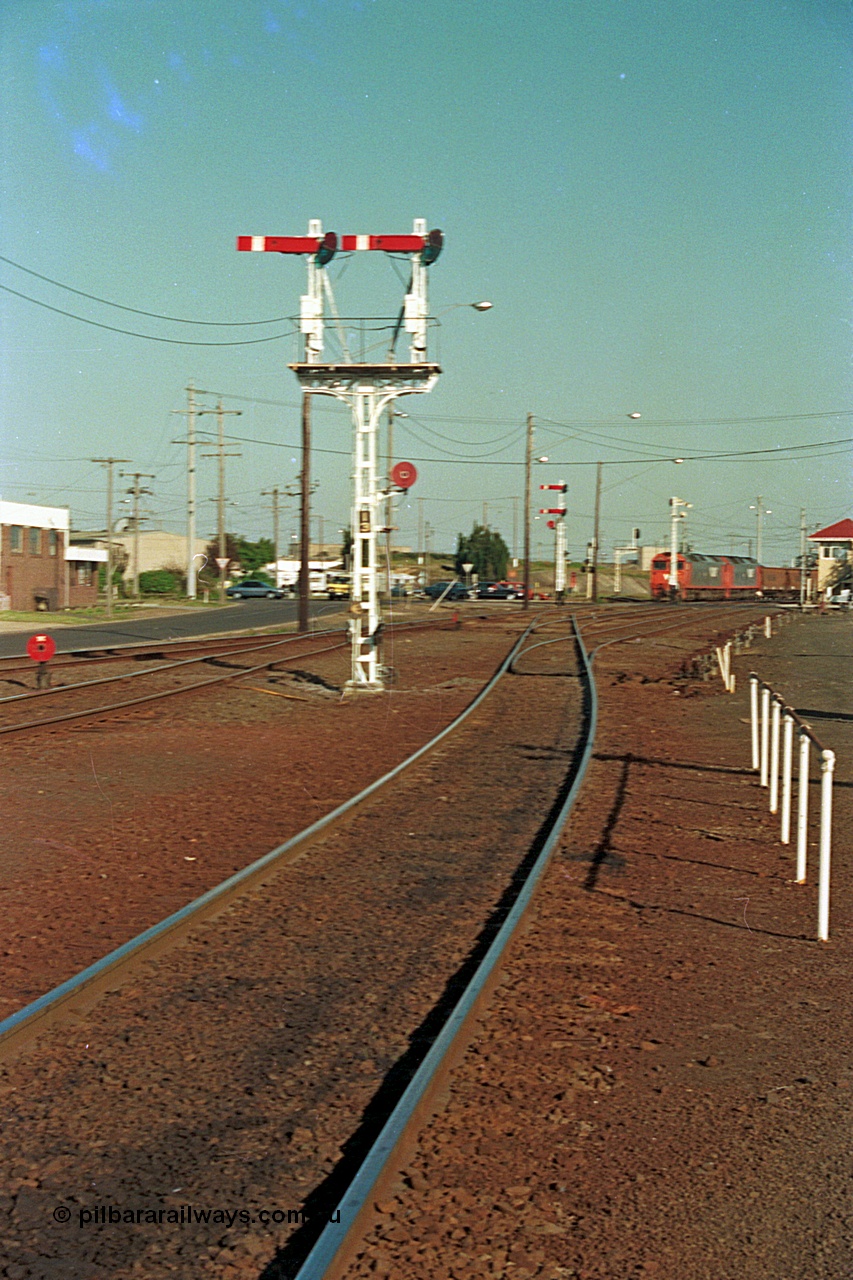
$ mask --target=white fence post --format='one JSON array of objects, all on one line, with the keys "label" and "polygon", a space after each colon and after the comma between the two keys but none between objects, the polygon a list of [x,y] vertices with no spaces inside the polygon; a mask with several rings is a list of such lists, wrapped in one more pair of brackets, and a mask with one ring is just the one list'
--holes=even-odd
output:
[{"label": "white fence post", "polygon": [[[803,885],[807,880],[810,750],[812,741],[821,754],[821,799],[818,882],[818,941],[828,941],[829,934],[832,816],[832,789],[836,758],[833,750],[824,748],[812,731],[770,686],[750,673],[750,711],[752,768],[760,768],[760,786],[769,786],[769,805],[771,814],[778,812],[780,774],[782,783],[780,840],[783,845],[790,845],[793,780],[793,747],[794,725],[798,726],[799,746],[796,882]],[[761,688],[760,730],[758,689]],[[780,737],[782,759],[780,768]],[[772,698],[772,725],[770,710]]]},{"label": "white fence post", "polygon": [[797,838],[797,883],[805,883],[807,866],[807,838],[809,795],[810,741],[808,734],[801,729],[800,736],[798,797]]},{"label": "white fence post", "polygon": [[757,772],[760,766],[759,743],[758,689],[759,685],[758,677],[751,673],[749,678],[750,686],[751,743],[752,753],[752,769]]},{"label": "white fence post", "polygon": [[772,622],[771,617],[767,615],[764,620],[764,632],[765,638],[772,638]]},{"label": "white fence post", "polygon": [[832,793],[833,776],[835,764],[835,755],[832,750],[824,749],[822,753],[821,768],[821,803],[818,924],[818,941],[827,941],[829,936],[830,874],[831,852]]},{"label": "white fence post", "polygon": [[781,821],[781,844],[790,844],[792,778],[792,755],[794,718],[786,707],[783,724],[782,802]]},{"label": "white fence post", "polygon": [[778,696],[773,696],[770,773],[769,808],[771,815],[778,812],[779,757],[781,712],[781,706]]},{"label": "white fence post", "polygon": [[763,687],[761,701],[761,736],[760,783],[761,787],[767,787],[769,772],[769,725],[770,691],[768,687]]}]

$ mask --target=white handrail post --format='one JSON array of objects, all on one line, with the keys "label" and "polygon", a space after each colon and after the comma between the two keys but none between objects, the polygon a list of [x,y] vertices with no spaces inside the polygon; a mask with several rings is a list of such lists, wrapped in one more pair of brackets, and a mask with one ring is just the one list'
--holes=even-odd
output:
[{"label": "white handrail post", "polygon": [[768,764],[769,760],[769,725],[770,691],[765,685],[762,689],[761,706],[761,749],[760,772],[760,787],[767,787],[769,772]]},{"label": "white handrail post", "polygon": [[759,743],[758,687],[759,681],[757,675],[751,674],[749,678],[750,688],[751,741],[752,759],[752,769],[757,772],[760,766]]},{"label": "white handrail post", "polygon": [[821,803],[818,923],[818,941],[827,941],[829,936],[829,917],[832,807],[832,787],[835,762],[835,755],[832,750],[826,749],[822,751],[821,770]]},{"label": "white handrail post", "polygon": [[771,814],[777,813],[778,809],[779,756],[780,738],[780,728],[781,718],[780,711],[781,705],[778,697],[774,696],[773,700],[771,746],[769,808]]},{"label": "white handrail post", "polygon": [[796,879],[797,883],[805,883],[807,867],[807,839],[809,796],[810,741],[808,734],[801,729],[800,735],[798,799],[797,836],[797,870]]},{"label": "white handrail post", "polygon": [[792,753],[794,720],[790,710],[786,707],[783,722],[783,752],[782,777],[781,843],[788,845],[790,841],[792,779]]}]

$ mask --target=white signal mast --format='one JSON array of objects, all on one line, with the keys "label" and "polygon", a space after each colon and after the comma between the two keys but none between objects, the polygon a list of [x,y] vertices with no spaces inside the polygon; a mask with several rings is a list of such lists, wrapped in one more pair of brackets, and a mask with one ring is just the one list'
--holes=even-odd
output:
[{"label": "white signal mast", "polygon": [[565,524],[567,483],[561,482],[557,484],[540,485],[540,490],[556,491],[563,495],[562,500],[562,505],[554,508],[540,509],[540,514],[545,514],[554,518],[548,520],[548,527],[554,530],[555,536],[555,594],[559,602],[563,600],[566,587],[566,535]]},{"label": "white signal mast", "polygon": [[[427,269],[440,255],[444,237],[439,230],[428,231],[425,219],[415,219],[411,235],[339,235],[323,231],[320,220],[309,220],[308,236],[239,236],[237,250],[307,255],[308,287],[300,302],[300,329],[304,337],[304,360],[291,365],[305,393],[327,395],[347,403],[351,408],[354,433],[352,515],[352,666],[350,688],[381,691],[385,673],[381,660],[381,618],[379,596],[378,535],[387,531],[382,523],[383,506],[395,482],[389,475],[386,488],[380,489],[377,476],[377,438],[381,413],[400,395],[429,393],[442,369],[427,357],[428,304]],[[409,255],[411,267],[410,282],[382,358],[378,361],[353,360],[326,269],[336,253],[366,250]],[[340,340],[343,357],[333,364],[324,360],[324,330],[327,303]],[[394,470],[397,487],[408,488],[416,474],[411,464],[399,464]],[[397,361],[396,344],[402,327],[409,337],[409,360]]]}]

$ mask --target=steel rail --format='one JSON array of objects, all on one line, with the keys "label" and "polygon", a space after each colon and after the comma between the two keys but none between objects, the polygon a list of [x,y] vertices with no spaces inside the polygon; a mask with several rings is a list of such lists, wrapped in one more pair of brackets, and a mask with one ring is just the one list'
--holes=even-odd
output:
[{"label": "steel rail", "polygon": [[[243,650],[233,650],[228,654],[278,647],[284,643],[307,641],[325,636],[338,635],[342,637],[339,643],[276,658],[257,665],[241,668],[207,680],[190,683],[177,688],[162,690],[98,707],[63,713],[41,719],[0,726],[0,735],[37,729],[74,720],[112,714],[116,711],[183,693],[196,692],[217,684],[278,665],[344,648],[348,642],[345,632],[337,630],[315,632],[286,640],[252,646]],[[35,691],[8,699],[0,699],[0,705],[5,701],[14,701],[27,696],[38,697],[50,692],[57,693],[70,692],[105,683],[113,683],[143,675],[153,675],[182,666],[205,661],[203,656],[119,676],[104,677],[51,690]],[[394,630],[443,629],[441,625],[431,621],[396,624]]]},{"label": "steel rail", "polygon": [[120,972],[168,949],[200,923],[220,913],[238,896],[262,881],[282,866],[293,862],[322,834],[355,811],[458,728],[495,688],[533,627],[535,620],[519,637],[487,683],[463,711],[429,741],[383,776],[300,832],[191,902],[0,1022],[0,1057],[58,1020],[67,1006],[90,1001],[105,991],[118,988]]},{"label": "steel rail", "polygon": [[0,726],[0,735],[32,730],[74,720],[109,715],[116,711],[177,695],[199,691],[276,665],[345,647],[348,641],[344,637],[336,644],[286,657],[275,658],[259,664],[234,670],[207,680],[190,683],[177,688],[158,691],[99,707],[67,712],[38,720]]},{"label": "steel rail", "polygon": [[[154,656],[169,650],[175,653],[204,649],[212,652],[219,645],[227,653],[227,646],[253,639],[271,639],[277,635],[284,640],[292,638],[308,638],[325,633],[326,628],[304,633],[278,631],[269,636],[266,627],[250,629],[246,634],[231,633],[146,641],[131,641],[87,646],[80,644],[71,649],[58,651],[51,661],[51,669],[56,671],[75,666],[90,666],[94,664],[124,661],[133,658],[145,659],[149,652]],[[0,681],[17,672],[32,671],[33,661],[18,656],[0,657]]]},{"label": "steel rail", "polygon": [[[444,1076],[460,1056],[472,1032],[477,1013],[496,984],[499,966],[556,846],[582,784],[593,749],[597,722],[597,695],[592,669],[575,616],[571,619],[585,691],[583,750],[570,787],[519,893],[488,950],[358,1170],[334,1213],[297,1273],[294,1280],[339,1280],[348,1272],[368,1224],[378,1186],[391,1180],[414,1137],[412,1130],[426,1122],[434,1107]],[[535,623],[524,633],[509,660],[512,664]]]},{"label": "steel rail", "polygon": [[[93,685],[120,681],[184,665],[266,648],[312,641],[342,632],[340,627],[316,629],[309,633],[277,633],[275,637],[263,636],[246,636],[232,637],[225,641],[218,637],[210,637],[205,640],[165,642],[143,646],[127,645],[128,652],[114,652],[112,648],[101,656],[95,656],[96,650],[74,652],[87,652],[91,656],[60,663],[50,660],[50,672],[55,673],[71,667],[134,660],[146,660],[150,649],[152,658],[172,649],[182,651],[188,648],[197,651],[195,656],[177,659],[160,665],[118,675],[99,677],[66,685],[52,686],[45,689],[28,689],[21,693],[0,697],[0,706],[17,701],[56,694]],[[414,620],[389,623],[385,634],[393,635],[397,631],[415,629],[439,629],[447,625],[446,620]],[[0,659],[0,684],[15,672],[32,672],[33,663],[3,668]]]},{"label": "steel rail", "polygon": [[274,640],[265,639],[261,642],[223,650],[199,653],[195,656],[182,658],[126,673],[99,677],[64,685],[54,686],[44,689],[30,689],[21,693],[0,697],[0,706],[23,700],[61,694],[109,683],[116,683],[168,671],[218,658],[236,656],[291,644],[337,633],[341,629],[331,629],[324,631],[311,633],[310,637],[289,635]]}]

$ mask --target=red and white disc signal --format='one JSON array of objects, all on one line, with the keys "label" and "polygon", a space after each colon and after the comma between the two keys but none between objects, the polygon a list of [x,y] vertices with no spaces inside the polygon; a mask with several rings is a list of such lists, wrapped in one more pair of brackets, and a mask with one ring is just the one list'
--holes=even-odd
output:
[{"label": "red and white disc signal", "polygon": [[391,471],[391,480],[395,486],[404,490],[409,488],[417,481],[417,472],[415,466],[408,462],[401,461],[394,466]]},{"label": "red and white disc signal", "polygon": [[26,645],[26,650],[29,657],[36,662],[45,662],[50,660],[56,652],[56,645],[52,637],[44,634],[36,634],[29,638]]}]

